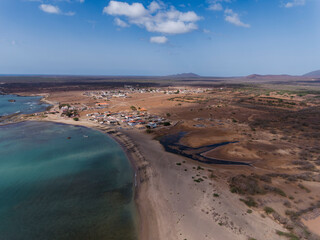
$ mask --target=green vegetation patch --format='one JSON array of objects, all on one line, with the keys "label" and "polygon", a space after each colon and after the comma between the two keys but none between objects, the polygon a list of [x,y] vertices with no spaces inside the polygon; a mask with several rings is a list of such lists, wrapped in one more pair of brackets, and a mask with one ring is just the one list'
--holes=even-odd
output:
[{"label": "green vegetation patch", "polygon": [[167,99],[170,101],[173,101],[189,103],[207,103],[210,99],[211,98],[207,98],[202,96],[185,96],[181,97],[175,97]]},{"label": "green vegetation patch", "polygon": [[274,212],[275,212],[273,208],[269,207],[266,206],[264,209],[264,210],[266,214],[270,214]]},{"label": "green vegetation patch", "polygon": [[204,181],[202,178],[197,178],[199,179],[194,179],[195,182],[200,183]]},{"label": "green vegetation patch", "polygon": [[243,202],[249,207],[257,207],[257,205],[258,205],[252,197],[249,197],[245,199],[241,199],[239,200]]},{"label": "green vegetation patch", "polygon": [[277,230],[277,232],[276,230],[277,235],[286,237],[291,240],[298,240],[301,238],[299,238],[295,235],[292,233],[288,233]]}]

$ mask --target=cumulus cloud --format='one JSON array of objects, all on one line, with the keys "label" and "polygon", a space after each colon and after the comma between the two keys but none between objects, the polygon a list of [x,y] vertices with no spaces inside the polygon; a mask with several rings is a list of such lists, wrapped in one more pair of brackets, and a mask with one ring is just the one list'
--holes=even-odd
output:
[{"label": "cumulus cloud", "polygon": [[152,13],[153,13],[161,9],[161,7],[159,3],[154,1],[152,2],[151,2],[149,6],[148,7],[148,8],[151,14]]},{"label": "cumulus cloud", "polygon": [[[225,21],[240,27],[244,27],[249,28],[250,26],[251,25],[242,22],[238,13],[235,13],[232,9],[226,8],[224,9],[223,5],[221,4],[227,3],[231,3],[234,1],[232,0],[208,0],[209,5],[208,10],[217,11],[222,11],[224,10],[224,17]],[[294,0],[296,1],[298,0]]]},{"label": "cumulus cloud", "polygon": [[40,10],[41,10],[46,13],[53,14],[59,14],[69,16],[74,16],[75,14],[75,12],[62,12],[59,7],[49,4],[42,4],[39,6]]},{"label": "cumulus cloud", "polygon": [[128,24],[124,21],[119,18],[115,18],[114,22],[117,26],[125,28],[123,27],[129,27],[129,24]]},{"label": "cumulus cloud", "polygon": [[42,10],[44,12],[52,14],[61,14],[61,9],[60,11],[59,7],[48,4],[42,4],[39,6],[40,10]]},{"label": "cumulus cloud", "polygon": [[237,26],[242,27],[249,28],[250,26],[250,24],[243,23],[240,19],[239,14],[235,13],[232,9],[227,9],[224,11],[225,15],[225,21],[226,21]]},{"label": "cumulus cloud", "polygon": [[224,9],[222,5],[222,3],[229,3],[232,1],[230,0],[210,0],[208,1],[209,5],[208,10],[217,11],[222,11]]},{"label": "cumulus cloud", "polygon": [[219,3],[215,3],[211,4],[208,8],[209,10],[218,11],[222,11],[223,9],[222,5]]},{"label": "cumulus cloud", "polygon": [[148,12],[146,8],[140,3],[132,3],[131,5],[125,2],[111,1],[110,2],[108,6],[104,8],[103,13],[104,13],[115,16],[125,16],[131,18],[137,18],[142,17],[148,14]]},{"label": "cumulus cloud", "polygon": [[294,1],[287,2],[284,6],[284,7],[289,8],[297,6],[301,6],[305,5],[306,1],[307,0],[292,0]]},{"label": "cumulus cloud", "polygon": [[118,17],[124,17],[130,23],[144,28],[150,32],[156,32],[164,34],[181,34],[190,32],[198,28],[196,22],[202,19],[196,13],[192,11],[186,12],[182,12],[177,10],[172,6],[168,8],[165,5],[155,1],[151,2],[149,6],[145,7],[143,4],[135,2],[136,3],[129,4],[125,2],[115,1],[110,1],[108,6],[103,9],[103,13],[113,16]]},{"label": "cumulus cloud", "polygon": [[164,36],[154,36],[156,37],[151,37],[150,40],[151,43],[164,44],[168,42],[168,38]]}]

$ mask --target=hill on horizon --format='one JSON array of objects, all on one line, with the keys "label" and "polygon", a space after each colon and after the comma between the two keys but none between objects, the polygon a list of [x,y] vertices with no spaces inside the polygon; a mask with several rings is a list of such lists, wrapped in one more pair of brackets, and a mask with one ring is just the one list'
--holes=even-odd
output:
[{"label": "hill on horizon", "polygon": [[170,75],[166,77],[177,78],[197,78],[201,77],[201,76],[194,73],[182,73],[180,74]]},{"label": "hill on horizon", "polygon": [[320,77],[320,70],[315,70],[317,71],[313,71],[303,75],[303,76],[308,77]]}]

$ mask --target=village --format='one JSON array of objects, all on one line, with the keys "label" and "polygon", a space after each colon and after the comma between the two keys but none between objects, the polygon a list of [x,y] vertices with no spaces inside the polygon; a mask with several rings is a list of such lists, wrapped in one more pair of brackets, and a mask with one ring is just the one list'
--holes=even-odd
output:
[{"label": "village", "polygon": [[105,91],[89,91],[81,93],[83,97],[92,100],[91,102],[73,103],[56,103],[52,109],[44,113],[47,115],[50,114],[60,115],[61,118],[70,118],[76,121],[82,120],[94,122],[105,125],[115,126],[119,128],[133,128],[150,131],[155,128],[166,127],[172,125],[171,121],[167,119],[167,115],[162,116],[158,114],[150,114],[146,108],[132,105],[132,106],[129,105],[126,110],[111,109],[113,105],[112,99],[118,100],[122,98],[125,101],[130,102],[130,100],[134,95],[155,94],[159,96],[171,95],[182,96],[203,93],[212,90],[208,88],[186,88],[188,87],[180,88],[173,87],[165,88],[141,88],[137,86],[136,87],[129,85],[124,85],[124,87]]},{"label": "village", "polygon": [[143,88],[135,87],[131,85],[124,85],[124,87],[118,89],[106,91],[101,91],[85,92],[84,95],[99,100],[97,99],[109,100],[113,98],[130,98],[131,93],[132,94],[141,93],[161,93],[170,95],[175,94],[197,94],[206,92],[212,90],[212,88],[186,88],[188,87],[180,88],[171,88],[173,87],[165,88]]},{"label": "village", "polygon": [[[78,107],[72,106],[68,104],[63,104],[59,109],[55,108],[51,111],[47,111],[46,114],[60,114],[60,117],[65,118],[71,118],[76,121],[80,121],[80,116],[82,116],[81,119],[89,121],[96,122],[100,124],[116,126],[126,128],[130,127],[132,128],[134,127],[138,129],[153,129],[162,126],[169,126],[172,124],[168,120],[162,117],[155,115],[149,114],[145,108],[137,108],[131,105],[131,111],[124,111],[118,112],[104,111],[107,109],[100,111],[108,106],[98,106],[102,103],[96,105],[96,107]],[[81,113],[86,110],[94,110],[94,112],[83,115]]]}]

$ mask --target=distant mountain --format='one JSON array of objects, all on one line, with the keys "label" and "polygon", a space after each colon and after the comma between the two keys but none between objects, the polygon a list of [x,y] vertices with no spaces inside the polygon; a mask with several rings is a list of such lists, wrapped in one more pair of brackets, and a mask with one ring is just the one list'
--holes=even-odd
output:
[{"label": "distant mountain", "polygon": [[293,76],[284,74],[280,75],[265,75],[254,74],[247,76],[242,79],[246,79],[250,81],[281,81],[290,80],[294,80],[298,77],[297,76]]},{"label": "distant mountain", "polygon": [[246,76],[246,78],[250,79],[254,79],[262,77],[262,75],[254,74]]},{"label": "distant mountain", "polygon": [[318,70],[316,71],[310,72],[302,76],[307,77],[320,77],[320,70]]},{"label": "distant mountain", "polygon": [[182,73],[180,74],[170,75],[166,77],[177,78],[197,78],[202,77],[194,73]]},{"label": "distant mountain", "polygon": [[295,76],[293,76],[284,74],[280,75],[265,75],[254,74],[246,76],[246,78],[251,79],[258,79],[273,78],[278,78],[276,79],[283,78],[290,78]]}]

